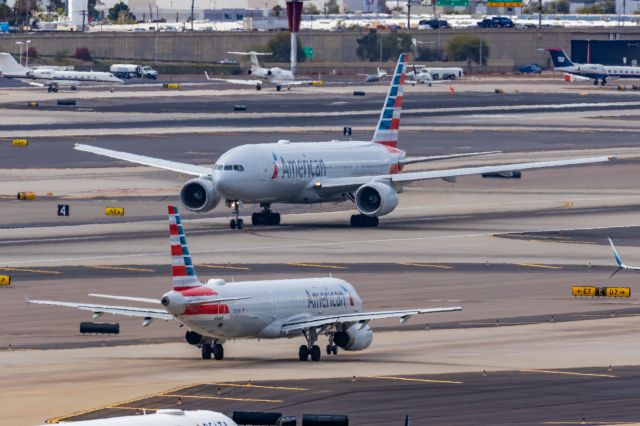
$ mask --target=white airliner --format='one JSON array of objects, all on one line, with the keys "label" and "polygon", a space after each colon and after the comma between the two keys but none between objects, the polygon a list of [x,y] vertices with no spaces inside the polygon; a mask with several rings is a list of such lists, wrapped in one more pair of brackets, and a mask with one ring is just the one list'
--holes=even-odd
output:
[{"label": "white airliner", "polygon": [[547,48],[554,64],[554,69],[562,72],[580,77],[585,77],[594,80],[594,85],[598,85],[599,81],[602,86],[606,85],[607,78],[616,79],[640,79],[640,67],[632,66],[605,65],[601,64],[587,64],[573,63],[563,50],[559,48]]},{"label": "white airliner", "polygon": [[205,70],[205,77],[210,81],[219,81],[234,84],[255,86],[257,91],[261,90],[263,82],[267,82],[276,86],[278,92],[284,87],[290,88],[291,85],[311,84],[312,80],[296,80],[292,71],[276,67],[264,68],[259,61],[258,56],[265,56],[272,55],[272,53],[249,51],[251,52],[227,52],[230,54],[245,56],[249,56],[251,61],[251,68],[247,73],[257,78],[256,80],[230,79],[210,77]]},{"label": "white airliner", "polygon": [[387,72],[379,67],[378,66],[376,73],[374,74],[359,74],[357,75],[364,76],[365,76],[365,82],[371,83],[372,82],[377,82],[388,77],[388,76]]},{"label": "white airliner", "polygon": [[611,238],[608,238],[611,247],[614,255],[615,260],[618,266],[616,270],[610,275],[610,278],[617,273],[622,270],[628,270],[639,271],[640,267],[634,266],[629,266],[625,264],[624,263],[621,258]]},{"label": "white airliner", "polygon": [[102,419],[98,419],[72,422],[63,422],[72,426],[238,426],[233,420],[221,413],[205,410],[185,411],[177,409],[161,409],[152,414],[125,416]]},{"label": "white airliner", "polygon": [[116,77],[112,73],[106,72],[84,71],[73,71],[56,68],[46,68],[40,67],[31,69],[23,66],[16,61],[9,53],[0,53],[0,73],[7,78],[14,78],[32,85],[43,87],[47,87],[49,92],[58,92],[60,86],[67,86],[74,89],[81,84],[123,84],[122,80]]},{"label": "white airliner", "polygon": [[425,157],[407,157],[405,152],[397,148],[405,76],[406,54],[402,54],[398,60],[374,135],[370,141],[343,141],[291,143],[287,140],[271,143],[241,145],[225,152],[212,168],[165,160],[79,144],[75,144],[75,149],[109,157],[195,176],[184,184],[180,192],[182,204],[189,210],[202,213],[214,209],[223,198],[227,206],[232,207],[234,216],[229,223],[232,229],[243,227],[243,221],[239,216],[240,203],[259,203],[263,212],[252,214],[253,225],[276,225],[280,223],[280,215],[271,211],[271,203],[290,203],[307,204],[337,201],[348,201],[353,203],[359,214],[351,216],[351,227],[378,226],[379,217],[389,214],[397,207],[403,184],[422,180],[439,179],[451,181],[460,176],[507,172],[552,167],[607,162],[609,157],[596,157],[549,161],[400,173],[409,164],[482,154],[476,153],[444,155]]},{"label": "white airliner", "polygon": [[203,358],[220,360],[224,357],[223,344],[227,339],[246,338],[271,339],[303,335],[308,343],[299,347],[299,359],[306,362],[310,356],[313,361],[320,361],[320,348],[315,344],[321,334],[328,335],[327,354],[337,354],[338,347],[348,351],[358,351],[366,349],[372,342],[373,332],[367,323],[375,319],[400,318],[403,324],[412,316],[421,314],[460,311],[462,307],[426,308],[363,312],[361,299],[352,285],[343,280],[331,277],[234,282],[228,283],[221,279],[211,279],[205,285],[199,281],[189,253],[181,220],[177,207],[169,206],[169,225],[172,262],[173,289],[162,296],[160,300],[134,297],[91,294],[95,296],[119,300],[127,300],[162,305],[165,309],[150,309],[135,307],[63,302],[44,300],[28,300],[29,303],[70,307],[93,312],[94,318],[104,313],[140,317],[144,318],[143,325],[148,325],[153,319],[176,320],[188,328],[186,341],[201,348]]}]

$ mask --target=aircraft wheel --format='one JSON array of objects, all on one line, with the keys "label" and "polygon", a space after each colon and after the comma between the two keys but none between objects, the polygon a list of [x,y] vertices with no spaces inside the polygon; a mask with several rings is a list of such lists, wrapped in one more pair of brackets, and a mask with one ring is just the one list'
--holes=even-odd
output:
[{"label": "aircraft wheel", "polygon": [[57,86],[53,86],[52,90],[53,90],[54,93],[57,93],[58,92],[58,88]]},{"label": "aircraft wheel", "polygon": [[230,222],[230,228],[232,229],[236,229],[237,225],[237,224],[235,219],[231,219]]},{"label": "aircraft wheel", "polygon": [[215,360],[222,360],[224,357],[224,352],[223,345],[221,344],[214,344],[213,347],[213,356]]},{"label": "aircraft wheel", "polygon": [[242,229],[243,227],[243,219],[238,219],[237,222],[237,229]]},{"label": "aircraft wheel", "polygon": [[332,349],[332,351],[333,355],[337,355],[338,353],[338,346],[336,345],[334,345]]},{"label": "aircraft wheel", "polygon": [[205,359],[211,359],[212,355],[212,347],[211,345],[207,343],[202,346],[202,358]]},{"label": "aircraft wheel", "polygon": [[598,84],[598,79],[594,79],[594,86],[597,86]]},{"label": "aircraft wheel", "polygon": [[319,346],[315,345],[313,345],[310,351],[311,360],[316,362],[319,361],[320,361],[321,353]]},{"label": "aircraft wheel", "polygon": [[307,346],[305,345],[301,345],[299,351],[299,360],[302,361],[307,361],[309,357],[310,353],[310,352]]},{"label": "aircraft wheel", "polygon": [[280,225],[281,221],[281,217],[279,213],[273,213],[273,225]]},{"label": "aircraft wheel", "polygon": [[331,355],[332,351],[332,345],[328,344],[326,347],[326,351],[327,355]]},{"label": "aircraft wheel", "polygon": [[53,90],[51,86],[48,87],[48,91],[50,94]]},{"label": "aircraft wheel", "polygon": [[257,91],[261,91],[261,85],[256,85],[256,89]]},{"label": "aircraft wheel", "polygon": [[282,88],[279,84],[278,86],[277,84],[276,89],[279,93],[280,92]]},{"label": "aircraft wheel", "polygon": [[604,79],[602,79],[601,84],[601,86],[605,86],[606,84],[606,80]]}]

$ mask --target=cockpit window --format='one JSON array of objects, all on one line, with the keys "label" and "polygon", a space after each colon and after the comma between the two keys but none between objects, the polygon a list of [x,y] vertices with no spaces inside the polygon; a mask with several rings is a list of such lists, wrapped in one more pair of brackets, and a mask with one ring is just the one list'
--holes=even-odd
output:
[{"label": "cockpit window", "polygon": [[244,169],[242,165],[234,165],[233,167],[235,171],[242,171],[240,172],[244,171]]},{"label": "cockpit window", "polygon": [[223,170],[224,166],[222,165],[218,165],[214,168],[217,170]]},{"label": "cockpit window", "polygon": [[223,171],[221,170],[228,171],[236,171],[243,172],[245,168],[241,165],[216,165],[214,170]]},{"label": "cockpit window", "polygon": [[233,170],[233,166],[231,165],[225,165],[224,168],[225,171],[232,170]]}]

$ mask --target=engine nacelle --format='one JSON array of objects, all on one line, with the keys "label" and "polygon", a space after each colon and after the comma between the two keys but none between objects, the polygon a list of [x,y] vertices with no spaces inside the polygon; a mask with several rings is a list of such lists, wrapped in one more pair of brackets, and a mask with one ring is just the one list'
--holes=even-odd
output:
[{"label": "engine nacelle", "polygon": [[360,351],[369,347],[373,339],[373,332],[368,325],[362,328],[360,324],[356,324],[344,331],[336,332],[333,337],[333,342],[342,349],[349,351]]},{"label": "engine nacelle", "polygon": [[358,211],[365,216],[382,216],[390,213],[398,206],[399,198],[397,191],[388,184],[380,182],[373,182],[362,186],[355,192],[355,204]]},{"label": "engine nacelle", "polygon": [[185,338],[188,344],[196,346],[198,345],[202,342],[203,336],[198,333],[194,331],[190,330],[189,329],[186,333]]},{"label": "engine nacelle", "polygon": [[202,213],[207,212],[215,208],[220,201],[220,197],[215,189],[212,181],[205,178],[197,178],[189,181],[184,184],[180,192],[180,199],[185,208],[191,211]]}]

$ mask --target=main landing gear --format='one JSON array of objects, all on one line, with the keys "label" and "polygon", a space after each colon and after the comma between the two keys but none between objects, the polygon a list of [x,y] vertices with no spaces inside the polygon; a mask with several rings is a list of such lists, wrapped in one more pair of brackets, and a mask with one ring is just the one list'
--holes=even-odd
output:
[{"label": "main landing gear", "polygon": [[213,344],[207,343],[203,344],[201,349],[202,351],[202,359],[211,359],[213,355],[214,360],[222,360],[224,357],[224,352],[223,345],[219,343],[214,342]]},{"label": "main landing gear", "polygon": [[352,215],[350,221],[351,227],[377,227],[379,224],[379,218],[375,216],[367,216],[360,214],[358,215]]},{"label": "main landing gear", "polygon": [[58,91],[58,86],[54,84],[48,86],[48,92],[50,93],[52,92],[57,93]]},{"label": "main landing gear", "polygon": [[272,204],[268,203],[260,203],[262,210],[261,212],[252,214],[252,225],[280,225],[280,214],[272,212],[270,208]]},{"label": "main landing gear", "polygon": [[233,229],[242,229],[243,227],[243,219],[239,217],[239,213],[240,203],[239,201],[233,201],[229,203],[231,204],[230,205],[233,209],[233,217],[230,221],[230,228]]},{"label": "main landing gear", "polygon": [[318,337],[316,329],[314,328],[307,331],[302,331],[307,341],[307,345],[301,345],[299,349],[299,361],[307,361],[310,356],[312,361],[320,361],[321,353],[319,346],[315,345]]},{"label": "main landing gear", "polygon": [[[602,78],[600,82],[601,87],[606,85],[606,78]],[[598,79],[594,79],[594,86],[598,86],[599,81]]]}]

